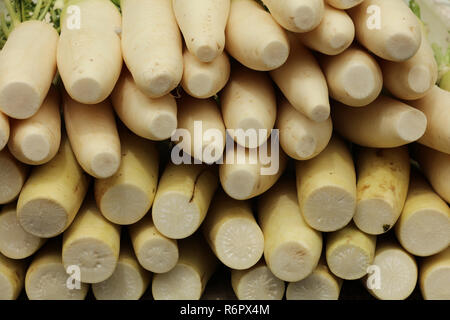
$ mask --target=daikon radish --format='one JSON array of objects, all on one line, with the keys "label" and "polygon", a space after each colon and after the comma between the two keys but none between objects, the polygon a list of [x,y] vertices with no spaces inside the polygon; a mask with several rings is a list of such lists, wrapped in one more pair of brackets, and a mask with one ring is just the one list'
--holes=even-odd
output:
[{"label": "daikon radish", "polygon": [[408,100],[415,100],[424,97],[434,87],[438,77],[438,66],[434,57],[434,53],[429,43],[426,39],[426,36],[423,32],[422,36],[423,40],[419,49],[413,57],[403,62],[393,62],[385,60],[380,60],[380,67],[382,68],[385,87],[397,98]]},{"label": "daikon radish", "polygon": [[228,82],[230,74],[230,64],[228,56],[225,52],[221,53],[219,56],[209,63],[203,62],[199,60],[186,49],[183,54],[184,64],[184,70],[181,85],[186,92],[193,97],[203,99],[212,97],[218,93]]},{"label": "daikon radish", "polygon": [[353,7],[358,5],[365,0],[325,0],[328,4],[338,9],[342,9],[345,10]]},{"label": "daikon radish", "polygon": [[180,254],[179,260],[176,266],[169,272],[161,274],[155,274],[152,283],[152,293],[155,300],[199,300],[204,290],[206,285],[217,266],[217,261],[202,237],[198,235],[190,237],[179,242]]},{"label": "daikon radish", "polygon": [[37,113],[28,119],[20,120],[11,119],[11,132],[8,147],[11,153],[21,162],[32,165],[40,165],[48,162],[55,156],[59,148],[61,139],[61,126],[60,103],[60,99],[58,91],[52,86],[46,98]]},{"label": "daikon radish", "polygon": [[130,235],[135,253],[140,264],[145,269],[155,273],[165,273],[170,271],[177,263],[179,256],[177,241],[166,237],[159,232],[154,225],[152,219],[151,214],[149,214],[137,223],[130,226],[129,229]]},{"label": "daikon radish", "polygon": [[46,96],[56,72],[56,51],[59,37],[57,32],[52,25],[41,21],[27,21],[17,25],[8,37],[8,39],[0,54],[0,110],[12,118],[21,119],[25,119],[31,117],[38,111]]},{"label": "daikon radish", "polygon": [[94,295],[97,300],[139,300],[145,292],[150,283],[151,277],[151,273],[141,267],[137,260],[132,248],[130,244],[126,243],[121,245],[120,252],[117,265],[112,276],[102,282],[92,284],[92,290]]},{"label": "daikon radish", "polygon": [[334,103],[332,111],[332,117],[335,130],[345,138],[356,144],[363,146],[375,148],[392,148],[408,144],[421,138],[426,131],[427,123],[427,118],[424,113],[399,101],[386,96],[380,95],[377,99],[368,105],[362,108],[354,108],[346,106],[338,102]]},{"label": "daikon radish", "polygon": [[168,139],[177,128],[177,105],[174,97],[169,94],[155,99],[149,97],[139,90],[128,70],[124,69],[120,78],[111,96],[111,100],[116,113],[122,122],[132,131],[137,135],[147,139],[158,141]]},{"label": "daikon radish", "polygon": [[342,280],[331,273],[326,263],[325,259],[320,259],[320,260],[317,266],[311,274],[303,280],[296,282],[290,282],[287,287],[286,294],[286,300],[338,300],[343,282]]},{"label": "daikon radish", "polygon": [[171,0],[122,0],[121,5],[123,19],[122,44],[123,58],[134,79],[138,88],[149,97],[157,98],[166,95],[180,83],[183,71],[182,39],[172,8]]},{"label": "daikon radish", "polygon": [[380,0],[366,0],[359,5],[349,10],[348,12],[352,18],[356,29],[356,39],[365,47],[383,59],[398,62],[407,60],[414,56],[419,49],[422,39],[420,22],[414,14],[402,0],[392,0],[388,1]]},{"label": "daikon radish", "polygon": [[234,199],[239,200],[246,200],[261,195],[272,187],[277,181],[284,171],[287,165],[288,158],[284,152],[278,149],[278,144],[273,145],[268,141],[258,149],[246,149],[239,145],[235,148],[227,148],[224,158],[224,162],[219,165],[219,176],[222,187],[227,194]]},{"label": "daikon radish", "polygon": [[434,85],[433,88],[421,99],[412,101],[408,101],[408,104],[416,108],[424,113],[428,120],[428,124],[425,133],[418,141],[419,143],[444,153],[450,154],[450,92],[442,89]]},{"label": "daikon radish", "polygon": [[319,155],[312,159],[305,161],[297,161],[296,166],[297,188],[298,198],[300,209],[306,222],[313,228],[319,231],[326,232],[336,231],[346,226],[352,219],[355,211],[356,201],[356,175],[352,157],[344,142],[335,135],[331,140],[328,145]]},{"label": "daikon radish", "polygon": [[366,286],[367,290],[376,298],[382,300],[403,300],[409,297],[416,286],[418,274],[417,264],[413,256],[406,252],[398,243],[389,240],[377,244],[373,265],[375,272],[369,277],[373,277],[374,281],[369,278],[363,282]]},{"label": "daikon radish", "polygon": [[165,169],[159,183],[153,206],[152,212],[153,222],[160,233],[167,237],[174,239],[180,239],[185,238],[191,235],[199,228],[205,217],[214,193],[218,185],[217,175],[213,169],[204,165],[177,165],[169,163]]},{"label": "daikon radish", "polygon": [[356,46],[349,48],[342,53],[336,56],[321,56],[320,63],[323,71],[327,80],[330,96],[334,99],[348,106],[359,107],[365,106],[373,102],[379,95],[383,87],[383,75],[377,61],[366,51]]},{"label": "daikon radish", "polygon": [[18,297],[24,285],[25,274],[26,270],[26,264],[25,260],[16,260],[10,259],[6,257],[0,253],[0,300],[16,300]]},{"label": "daikon radish", "polygon": [[290,47],[288,38],[286,32],[282,27],[278,25],[271,15],[267,12],[256,2],[252,0],[231,0],[231,5],[229,17],[226,28],[226,48],[227,52],[242,64],[247,67],[259,71],[267,71],[276,69],[285,63],[289,55]]},{"label": "daikon radish", "polygon": [[120,148],[120,142],[113,111],[110,102],[107,100],[95,105],[90,105],[82,104],[73,100],[66,94],[64,97],[64,117],[66,129],[73,151],[80,165],[87,173],[96,178],[106,178],[110,177],[116,173],[120,166],[121,159]]},{"label": "daikon radish", "polygon": [[80,269],[81,282],[88,283],[96,283],[101,282],[109,278],[113,273],[117,265],[119,255],[120,243],[120,226],[113,224],[103,217],[92,199],[87,199],[83,205],[77,217],[71,226],[63,235],[62,258],[65,269],[72,265],[77,265]]},{"label": "daikon radish", "polygon": [[418,145],[418,149],[416,153],[416,158],[417,158],[424,173],[430,183],[433,187],[436,192],[448,203],[450,203],[450,187],[449,183],[450,179],[450,154],[446,154],[426,147]]},{"label": "daikon radish", "polygon": [[25,231],[39,237],[48,238],[53,237],[60,234],[69,227],[78,211],[86,194],[89,184],[89,180],[78,164],[72,150],[68,140],[65,136],[61,142],[60,149],[54,158],[48,163],[34,169],[24,186],[18,200],[17,209],[18,220]]},{"label": "daikon radish", "polygon": [[306,115],[310,119],[317,122],[325,121],[329,118],[330,112],[330,108],[327,84],[325,77],[321,70],[319,65],[311,52],[300,44],[297,39],[291,37],[291,53],[286,63],[279,68],[270,72],[271,77],[294,108]]},{"label": "daikon radish", "polygon": [[[352,20],[345,11],[339,10],[325,4],[325,9],[323,14],[323,18],[317,28],[315,28],[311,31],[304,33],[299,33],[297,36],[304,45],[312,49],[327,55],[336,55],[341,53],[347,49],[352,43],[355,36],[355,28]],[[308,0],[311,2],[319,3],[323,1]]]},{"label": "daikon radish", "polygon": [[293,282],[302,280],[308,276],[317,266],[322,250],[322,237],[321,233],[312,229],[306,222],[302,216],[298,203],[296,194],[294,181],[286,180],[282,180],[273,187],[258,200],[258,220],[264,235],[265,242],[264,246],[264,257],[268,267],[275,276],[281,280]]},{"label": "daikon radish", "polygon": [[420,266],[420,286],[423,298],[426,300],[450,300],[450,248],[447,249],[436,255],[423,259]]},{"label": "daikon radish", "polygon": [[9,139],[10,133],[10,129],[9,118],[4,114],[0,111],[0,151],[5,147]]},{"label": "daikon radish", "polygon": [[104,216],[113,223],[123,225],[127,225],[135,223],[141,219],[149,210],[152,204],[156,191],[158,179],[159,158],[156,146],[151,142],[142,138],[138,137],[124,129],[121,132],[121,153],[122,157],[121,164],[117,172],[110,178],[96,180],[94,186],[96,202],[98,207]]},{"label": "daikon radish", "polygon": [[5,204],[10,202],[14,200],[19,195],[27,177],[28,167],[13,157],[7,149],[5,149],[0,151],[0,204]]},{"label": "daikon radish", "polygon": [[349,280],[361,279],[365,274],[366,276],[368,268],[371,264],[374,258],[376,243],[376,236],[366,234],[358,229],[352,222],[344,228],[327,235],[326,256],[327,264],[331,272],[342,279]]},{"label": "daikon radish", "polygon": [[172,5],[175,16],[182,33],[188,50],[198,59],[203,62],[210,62],[217,58],[223,52],[225,45],[225,29],[229,14],[230,8],[230,0],[172,0]]},{"label": "daikon radish", "polygon": [[430,256],[436,254],[445,249],[450,245],[450,209],[446,203],[434,192],[429,184],[425,181],[423,177],[415,172],[411,180],[407,198],[401,215],[395,227],[397,238],[401,244],[407,251],[416,256]]},{"label": "daikon radish", "polygon": [[316,156],[325,149],[332,135],[332,123],[331,118],[321,122],[316,122],[308,118],[303,114],[297,110],[285,99],[281,99],[278,104],[278,113],[276,126],[280,131],[280,144],[284,152],[292,158],[298,160],[307,160]]},{"label": "daikon radish", "polygon": [[[106,0],[77,0],[76,2],[67,4],[61,15],[61,34],[57,52],[57,63],[60,76],[68,93],[75,101],[85,104],[98,104],[107,98],[112,91],[120,75],[122,64],[122,58],[120,37],[121,27],[121,15],[114,4]],[[77,7],[76,12],[72,12],[73,5]]]},{"label": "daikon radish", "polygon": [[266,142],[274,126],[276,117],[276,99],[275,92],[270,79],[267,74],[247,69],[246,67],[236,65],[233,69],[231,78],[224,89],[221,94],[221,105],[222,113],[225,125],[228,130],[233,130],[232,137],[236,142],[245,147],[255,148]]},{"label": "daikon radish", "polygon": [[236,295],[239,300],[282,300],[285,292],[285,283],[274,275],[266,265],[263,260],[251,268],[246,270],[231,270],[231,280],[233,289]]},{"label": "daikon radish", "polygon": [[324,0],[288,0],[284,1],[274,0],[263,0],[264,4],[266,5],[277,22],[284,28],[293,32],[307,32],[316,28],[320,23],[324,15]]},{"label": "daikon radish", "polygon": [[45,243],[45,239],[40,238],[26,232],[21,226],[17,218],[16,207],[16,202],[3,207],[0,213],[0,252],[7,257],[13,259],[24,259],[32,255]]},{"label": "daikon radish", "polygon": [[61,254],[61,245],[60,240],[52,240],[41,250],[34,257],[27,271],[25,281],[25,288],[28,299],[33,300],[84,300],[89,290],[89,284],[79,282],[77,278],[70,279],[72,273],[76,276],[76,270],[73,266],[66,269],[63,265]]},{"label": "daikon radish", "polygon": [[[186,153],[196,159],[206,163],[211,164],[217,161],[222,157],[225,145],[226,134],[222,116],[218,107],[213,99],[196,99],[189,96],[184,96],[179,103],[178,118],[178,130],[185,131],[180,133],[182,138],[178,146],[182,152]],[[182,133],[189,133],[187,136]]]},{"label": "daikon radish", "polygon": [[408,190],[410,171],[410,163],[408,151],[406,147],[398,147],[400,148],[380,149],[361,148],[356,158],[356,163],[358,176],[357,187],[357,203],[355,215],[353,219],[358,228],[364,232],[369,234],[378,235],[386,232],[392,228],[399,218],[405,202]]},{"label": "daikon radish", "polygon": [[211,207],[202,226],[204,235],[212,250],[221,262],[232,269],[241,270],[248,269],[255,265],[263,255],[264,247],[264,236],[253,215],[251,208],[251,203],[247,201],[240,201],[229,198],[225,193],[220,192],[213,198]]}]

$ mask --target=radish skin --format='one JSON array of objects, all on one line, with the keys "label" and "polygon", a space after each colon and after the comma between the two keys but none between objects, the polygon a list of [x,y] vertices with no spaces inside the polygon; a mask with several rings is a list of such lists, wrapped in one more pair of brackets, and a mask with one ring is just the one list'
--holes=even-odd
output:
[{"label": "radish skin", "polygon": [[331,118],[321,122],[316,122],[308,118],[303,114],[295,109],[286,99],[281,99],[278,104],[278,112],[276,126],[280,131],[280,144],[284,152],[293,159],[300,160],[307,160],[313,158],[323,151],[330,141],[332,134],[332,123]]},{"label": "radish skin", "polygon": [[57,32],[52,25],[39,21],[27,21],[18,25],[10,34],[6,43],[0,53],[0,110],[11,118],[24,119],[31,117],[38,111],[45,98],[50,87],[56,72],[56,51],[59,37]]},{"label": "radish skin", "polygon": [[4,114],[0,111],[0,152],[7,144],[9,139],[10,133],[10,129],[9,118]]},{"label": "radish skin", "polygon": [[217,58],[223,52],[225,45],[225,29],[229,14],[230,8],[230,0],[172,0],[172,5],[175,16],[182,33],[188,50],[193,55],[202,62],[210,62]]},{"label": "radish skin", "polygon": [[[89,284],[83,283],[79,283],[81,287],[70,289],[68,286],[68,280],[70,276],[63,265],[62,261],[60,240],[52,240],[35,255],[27,271],[25,279],[25,290],[29,300],[84,300],[89,290]],[[76,285],[72,281],[71,285]]]},{"label": "radish skin", "polygon": [[243,270],[251,268],[259,261],[263,254],[264,246],[264,239],[263,234],[254,217],[251,208],[250,202],[234,200],[230,198],[224,193],[220,192],[214,198],[202,227],[204,235],[212,250],[220,261],[225,265],[232,269],[239,270]]},{"label": "radish skin", "polygon": [[122,42],[122,48],[124,60],[133,77],[138,88],[149,97],[156,98],[164,96],[177,87],[181,80],[183,72],[182,39],[172,8],[171,0],[122,0],[121,5],[123,19]]},{"label": "radish skin", "polygon": [[[328,55],[336,55],[345,51],[352,43],[355,36],[355,28],[353,22],[346,12],[341,10],[336,9],[325,4],[325,9],[323,14],[323,18],[318,26],[311,31],[304,33],[299,33],[297,36],[303,44],[309,48]],[[311,1],[317,2],[316,0]]]},{"label": "radish skin", "polygon": [[35,236],[25,231],[21,226],[17,218],[16,203],[12,203],[3,207],[0,213],[0,252],[7,257],[13,259],[25,259],[32,255],[44,244],[46,240]]},{"label": "radish skin", "polygon": [[[61,17],[61,34],[57,52],[57,65],[61,78],[68,93],[75,101],[85,104],[98,104],[107,98],[112,91],[120,75],[122,67],[122,55],[119,33],[121,29],[121,16],[114,4],[106,0],[75,0],[66,5]],[[73,26],[70,22],[73,18],[67,11],[71,5],[75,5],[79,8],[80,20],[79,26]]]},{"label": "radish skin", "polygon": [[168,94],[159,98],[150,98],[139,90],[128,70],[124,69],[120,78],[111,95],[111,99],[115,112],[123,123],[138,136],[151,140],[159,141],[168,139],[177,128],[177,105],[174,97]]},{"label": "radish skin", "polygon": [[89,183],[89,179],[78,164],[70,146],[68,139],[64,137],[61,143],[60,149],[55,157],[48,163],[35,168],[26,182],[20,194],[17,205],[17,214],[19,222],[25,231],[39,237],[46,238],[54,237],[60,234],[70,226],[78,211],[87,192]]},{"label": "radish skin", "polygon": [[419,163],[425,175],[430,183],[433,187],[436,192],[448,203],[450,203],[450,187],[448,182],[450,181],[450,154],[443,153],[426,147],[418,145],[418,148],[415,156]]},{"label": "radish skin", "polygon": [[181,84],[184,90],[190,95],[195,98],[204,99],[212,97],[218,93],[228,82],[230,75],[230,64],[228,56],[225,52],[222,53],[209,63],[203,62],[199,60],[186,49],[183,54],[184,64],[184,70]]},{"label": "radish skin", "polygon": [[68,136],[74,153],[80,165],[87,173],[96,178],[107,178],[113,176],[120,167],[121,157],[120,141],[112,108],[109,100],[106,100],[96,105],[90,105],[82,104],[70,98],[69,94],[65,94],[63,106],[66,131]]},{"label": "radish skin", "polygon": [[[234,66],[231,78],[222,92],[220,96],[222,113],[226,129],[235,131],[233,137],[236,143],[248,148],[255,148],[260,146],[265,143],[270,135],[275,123],[276,115],[276,98],[274,89],[270,79],[267,74],[250,70],[242,66]],[[243,132],[254,133],[253,139],[249,136],[243,142],[236,133],[242,130]]]},{"label": "radish skin", "polygon": [[301,213],[295,189],[295,185],[294,181],[288,180],[282,180],[258,199],[258,220],[264,235],[264,257],[267,264],[272,273],[278,278],[282,280],[292,282],[299,281],[307,277],[316,267],[319,261],[322,249],[322,234],[309,226],[304,219]]},{"label": "radish skin", "polygon": [[310,51],[301,44],[294,37],[290,37],[291,53],[286,63],[279,68],[270,72],[271,77],[294,108],[306,115],[310,119],[317,122],[321,122],[327,120],[330,114],[330,107],[327,83],[318,63]]},{"label": "radish skin", "polygon": [[11,153],[21,162],[31,165],[40,165],[49,162],[56,154],[59,149],[61,138],[61,126],[60,103],[60,99],[58,91],[52,86],[46,98],[37,113],[28,119],[20,120],[12,119],[10,124],[11,126],[11,132],[8,147]]},{"label": "radish skin", "polygon": [[425,133],[418,141],[419,143],[444,153],[450,154],[450,92],[442,89],[437,86],[434,86],[423,98],[416,100],[406,102],[410,105],[423,112],[426,116],[428,120],[427,127]]},{"label": "radish skin", "polygon": [[335,130],[345,138],[352,142],[366,147],[379,148],[392,148],[408,144],[418,140],[424,135],[427,125],[427,117],[423,112],[399,101],[386,96],[381,95],[367,106],[360,108],[349,107],[338,102],[334,103],[332,111],[332,117]]},{"label": "radish skin", "polygon": [[431,187],[420,174],[414,172],[410,184],[407,198],[401,215],[395,227],[397,238],[403,247],[410,253],[421,257],[434,255],[447,248],[450,244],[450,209],[446,203],[433,191]]},{"label": "radish skin", "polygon": [[135,223],[144,217],[152,205],[156,191],[158,180],[159,156],[155,146],[152,142],[136,136],[124,129],[123,129],[120,136],[121,140],[121,153],[122,157],[121,164],[117,172],[111,177],[104,179],[99,179],[95,181],[94,190],[96,202],[98,207],[104,216],[110,221],[116,224],[123,225],[127,225]]},{"label": "radish skin", "polygon": [[337,136],[333,136],[328,145],[319,155],[312,159],[305,161],[297,161],[296,166],[297,192],[300,209],[306,222],[313,228],[319,231],[326,232],[330,232],[338,230],[346,226],[352,219],[355,211],[356,203],[356,175],[352,157],[345,143]]},{"label": "radish skin", "polygon": [[10,259],[6,257],[0,253],[0,300],[16,300],[21,292],[24,285],[25,274],[27,265],[25,260],[16,260]]},{"label": "radish skin", "polygon": [[226,49],[228,53],[246,67],[258,71],[267,71],[276,69],[285,63],[289,55],[290,46],[286,31],[280,26],[277,23],[270,14],[263,9],[256,1],[250,0],[231,0],[231,7],[226,29]]},{"label": "radish skin", "polygon": [[358,5],[364,1],[365,0],[325,0],[329,5],[335,7],[335,8],[344,10],[349,9]]},{"label": "radish skin", "polygon": [[134,251],[141,266],[145,269],[154,273],[165,273],[174,268],[177,263],[179,256],[177,241],[166,237],[157,230],[153,222],[151,214],[150,213],[137,223],[130,226],[129,231],[134,250]]},{"label": "radish skin", "polygon": [[18,161],[7,149],[0,150],[0,182],[1,180],[0,189],[0,204],[5,204],[10,202],[17,198],[27,178],[28,170],[28,166]]},{"label": "radish skin", "polygon": [[402,211],[406,198],[408,190],[410,173],[410,161],[408,151],[406,147],[399,147],[397,148],[381,149],[361,148],[356,157],[356,163],[358,176],[357,187],[357,202],[356,211],[353,220],[360,230],[368,234],[377,235],[385,233],[391,229],[397,221]]},{"label": "radish skin", "polygon": [[405,61],[414,56],[419,49],[422,39],[420,22],[414,14],[402,0],[392,0],[388,1],[380,0],[365,0],[359,5],[352,8],[348,11],[355,25],[356,33],[356,38],[359,43],[378,56],[386,60],[398,62]]},{"label": "radish skin", "polygon": [[330,96],[334,99],[346,105],[354,107],[363,107],[373,102],[379,95],[383,87],[383,74],[377,62],[367,51],[356,46],[352,46],[337,56],[320,56],[320,64],[327,80]]},{"label": "radish skin", "polygon": [[310,31],[316,28],[322,21],[324,14],[324,0],[287,0],[283,1],[275,0],[263,0],[263,1],[276,21],[284,28],[293,32],[302,33]]}]

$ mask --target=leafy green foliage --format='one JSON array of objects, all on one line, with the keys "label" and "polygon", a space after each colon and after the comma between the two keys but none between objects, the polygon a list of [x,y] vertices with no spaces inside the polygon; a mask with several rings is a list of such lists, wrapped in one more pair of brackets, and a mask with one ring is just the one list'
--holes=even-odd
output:
[{"label": "leafy green foliage", "polygon": [[420,7],[415,0],[410,0],[409,5],[410,8],[415,15],[420,19],[421,19],[421,16]]}]

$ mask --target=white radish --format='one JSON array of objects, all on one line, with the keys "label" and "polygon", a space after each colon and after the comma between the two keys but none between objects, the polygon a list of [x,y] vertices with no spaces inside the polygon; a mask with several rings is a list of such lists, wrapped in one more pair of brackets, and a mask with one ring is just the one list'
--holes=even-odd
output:
[{"label": "white radish", "polygon": [[0,300],[16,300],[23,288],[27,264],[26,265],[26,260],[16,260],[10,259],[6,257],[0,253]]},{"label": "white radish", "polygon": [[358,5],[364,1],[365,0],[325,0],[328,4],[338,9],[342,9],[344,10],[349,9],[353,7]]},{"label": "white radish", "polygon": [[5,114],[0,111],[0,151],[6,146],[9,139],[10,133],[10,128],[9,119]]},{"label": "white radish", "polygon": [[28,166],[20,162],[14,157],[11,154],[7,149],[5,149],[0,151],[0,204],[5,204],[10,202],[17,198],[27,178]]},{"label": "white radish", "polygon": [[436,255],[423,259],[420,266],[420,287],[424,300],[450,300],[450,248],[448,248]]}]

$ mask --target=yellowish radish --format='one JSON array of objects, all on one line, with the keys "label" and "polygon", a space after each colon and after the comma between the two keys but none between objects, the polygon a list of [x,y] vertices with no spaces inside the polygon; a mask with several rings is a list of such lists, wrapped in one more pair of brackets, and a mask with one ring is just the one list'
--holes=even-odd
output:
[{"label": "yellowish radish", "polygon": [[5,114],[0,111],[0,151],[5,147],[9,139],[10,133],[10,128],[9,119]]},{"label": "yellowish radish", "polygon": [[5,204],[10,202],[14,200],[19,194],[26,180],[28,171],[28,167],[19,161],[11,155],[11,153],[6,149],[0,151],[0,204]]},{"label": "yellowish radish", "polygon": [[365,0],[325,0],[328,4],[338,9],[342,9],[344,10],[349,9],[353,7],[358,5],[364,1]]},{"label": "yellowish radish", "polygon": [[420,286],[422,294],[425,300],[450,300],[450,248],[448,248],[436,255],[423,259],[420,266]]},{"label": "yellowish radish", "polygon": [[16,260],[10,259],[6,257],[0,253],[0,300],[16,300],[23,288],[27,264],[26,265],[26,260]]}]

